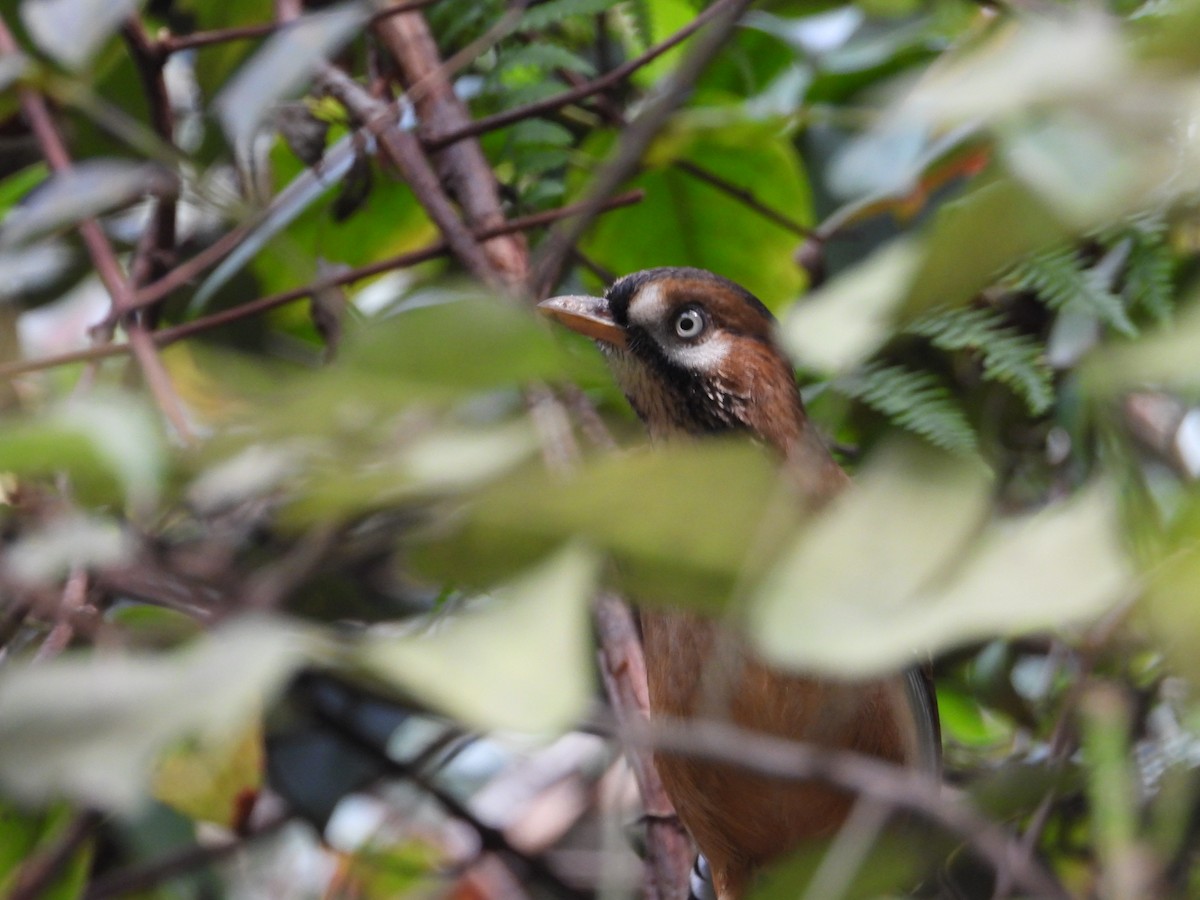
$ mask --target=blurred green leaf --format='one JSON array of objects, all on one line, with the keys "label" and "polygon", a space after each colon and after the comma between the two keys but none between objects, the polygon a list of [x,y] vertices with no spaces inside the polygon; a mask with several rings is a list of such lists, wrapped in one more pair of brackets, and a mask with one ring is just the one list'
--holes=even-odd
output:
[{"label": "blurred green leaf", "polygon": [[23,475],[52,475],[61,471],[71,476],[73,486],[83,499],[95,503],[120,502],[115,491],[123,491],[125,501],[134,509],[151,506],[156,500],[167,464],[164,438],[156,420],[143,403],[122,395],[94,392],[86,398],[65,403],[40,418],[11,424],[0,435],[0,470]]},{"label": "blurred green leaf", "polygon": [[734,587],[752,565],[761,565],[778,546],[782,537],[803,515],[798,495],[789,488],[770,457],[761,449],[739,441],[711,441],[602,458],[564,480],[539,468],[516,473],[481,491],[449,524],[452,532],[421,550],[419,561],[446,577],[477,584],[535,558],[571,535],[612,554],[618,565],[618,577],[640,603],[664,602],[711,610],[727,604]]},{"label": "blurred green leaf", "polygon": [[1107,489],[1099,485],[1066,502],[1027,516],[1000,520],[987,527],[989,480],[978,464],[913,448],[891,448],[862,473],[856,485],[805,533],[765,581],[752,606],[751,631],[762,652],[782,664],[859,677],[905,666],[917,654],[934,654],[970,641],[1084,621],[1103,612],[1132,588],[1132,570],[1119,541],[1113,501]]},{"label": "blurred green leaf", "polygon": [[926,240],[923,254],[904,299],[903,317],[908,319],[934,308],[964,304],[999,277],[1003,270],[1025,255],[1059,242],[1066,234],[1066,230],[1040,197],[1015,181],[999,178],[976,186],[960,199],[944,205],[937,213]]},{"label": "blurred green leaf", "polygon": [[113,159],[94,159],[81,162],[64,171],[52,174],[18,205],[11,207],[0,226],[0,249],[10,248],[85,219],[130,204],[148,194],[171,194],[176,188],[174,177],[166,170],[154,164],[145,164]]},{"label": "blurred green leaf", "polygon": [[213,103],[230,145],[240,153],[247,152],[251,140],[269,113],[271,106],[290,97],[304,86],[323,62],[361,29],[369,14],[366,4],[352,2],[307,15],[274,34],[245,66],[224,87]]},{"label": "blurred green leaf", "polygon": [[69,68],[78,69],[86,65],[107,40],[129,16],[138,12],[145,0],[26,0],[20,4],[21,20],[39,47]]},{"label": "blurred green leaf", "polygon": [[861,363],[892,335],[894,320],[920,262],[920,247],[910,239],[898,239],[876,251],[864,261],[846,271],[798,303],[788,312],[783,325],[784,344],[799,364],[819,371],[835,373],[844,372]]},{"label": "blurred green leaf", "polygon": [[311,634],[278,623],[244,618],[178,651],[154,655],[127,653],[72,655],[37,665],[7,668],[0,678],[0,717],[7,725],[0,733],[0,782],[11,796],[27,803],[39,803],[55,797],[67,797],[101,808],[129,814],[144,804],[153,761],[167,745],[186,736],[234,734],[273,696],[296,668],[315,652]]},{"label": "blurred green leaf", "polygon": [[592,693],[592,659],[588,609],[598,570],[596,555],[571,546],[473,603],[468,609],[436,619],[424,633],[389,636],[378,631],[366,638],[356,659],[366,669],[476,728],[505,729],[543,734],[558,732],[572,724],[583,712]]},{"label": "blurred green leaf", "polygon": [[53,520],[44,526],[24,535],[6,549],[7,570],[17,583],[29,586],[55,583],[73,569],[115,566],[127,561],[134,552],[134,541],[113,521],[68,515]]}]

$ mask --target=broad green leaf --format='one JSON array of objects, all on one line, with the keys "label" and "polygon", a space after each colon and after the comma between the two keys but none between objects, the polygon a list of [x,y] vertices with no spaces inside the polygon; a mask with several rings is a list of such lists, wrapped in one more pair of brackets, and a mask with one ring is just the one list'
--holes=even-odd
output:
[{"label": "broad green leaf", "polygon": [[166,170],[156,165],[137,163],[113,159],[90,159],[82,162],[65,171],[52,174],[19,205],[11,207],[0,226],[0,248],[11,248],[84,219],[128,205],[149,193],[169,193],[175,190],[175,178]]},{"label": "broad green leaf", "polygon": [[298,524],[327,523],[346,519],[380,507],[434,498],[480,487],[529,459],[538,450],[537,438],[528,421],[521,420],[491,427],[468,428],[449,426],[432,428],[389,452],[384,448],[369,448],[363,459],[345,453],[309,466],[282,515],[285,521]]},{"label": "broad green leaf", "polygon": [[150,411],[141,403],[126,396],[93,392],[87,398],[64,403],[39,419],[11,424],[0,433],[0,470],[23,475],[51,475],[61,471],[71,475],[73,486],[86,501],[110,503],[121,498],[113,496],[114,490],[122,492],[130,507],[138,509],[152,505],[158,496],[167,463],[163,435]]},{"label": "broad green leaf", "polygon": [[847,371],[865,360],[892,335],[897,313],[920,262],[920,247],[911,240],[899,239],[886,245],[796,304],[784,319],[783,332],[785,346],[800,365],[819,371],[838,373]]},{"label": "broad green leaf", "polygon": [[484,583],[540,556],[569,536],[577,536],[614,555],[619,581],[642,603],[669,603],[712,611],[728,603],[738,581],[777,550],[783,535],[803,516],[800,502],[764,450],[740,441],[708,441],[694,445],[673,446],[603,458],[565,479],[547,473],[540,467],[512,475],[481,491],[451,522],[451,533],[421,550],[418,561],[446,578],[469,583]]},{"label": "broad green leaf", "polygon": [[113,566],[129,560],[134,550],[134,542],[116,523],[99,519],[68,515],[54,520],[19,539],[5,550],[6,568],[14,580],[25,585],[53,584],[73,569]]},{"label": "broad green leaf", "polygon": [[[647,152],[648,169],[630,183],[647,192],[642,203],[601,215],[582,241],[582,250],[619,275],[654,266],[687,265],[712,270],[743,285],[772,309],[778,311],[804,288],[805,276],[791,258],[802,237],[762,216],[722,190],[671,163],[678,161],[700,167],[802,225],[811,223],[811,201],[807,179],[794,146],[772,126],[739,124],[719,128],[684,125],[666,132]],[[608,152],[607,141],[597,139],[590,147],[594,153]]]},{"label": "broad green leaf", "polygon": [[474,727],[550,734],[570,726],[584,710],[592,692],[592,660],[588,610],[598,571],[596,555],[576,547],[569,547],[475,602],[472,607],[434,623],[424,632],[391,637],[377,632],[366,638],[356,659],[370,671]]},{"label": "broad green leaf", "polygon": [[903,318],[910,319],[930,309],[967,303],[1022,256],[1058,242],[1067,235],[1065,227],[1047,208],[1042,199],[1014,181],[1001,178],[976,186],[961,198],[945,205],[939,210],[926,239],[921,261],[910,283],[902,311]]},{"label": "broad green leaf", "polygon": [[764,653],[779,663],[849,676],[865,676],[904,666],[918,654],[935,653],[974,640],[1082,622],[1103,612],[1132,586],[1131,568],[1117,536],[1114,501],[1104,486],[1093,487],[1072,500],[1026,516],[1000,520],[983,529],[988,510],[989,478],[970,462],[909,449],[890,450],[865,471],[855,486],[815,523],[765,581],[752,606],[751,633]]},{"label": "broad green leaf", "polygon": [[360,30],[370,13],[364,3],[347,3],[299,19],[271,37],[258,52],[226,85],[213,103],[230,144],[239,152],[244,152],[273,105],[292,96],[309,81],[322,63]]},{"label": "broad green leaf", "polygon": [[86,65],[107,40],[129,16],[136,14],[145,0],[25,0],[20,6],[21,18],[34,41],[47,53],[69,68],[78,69]]},{"label": "broad green leaf", "polygon": [[1160,385],[1193,390],[1200,382],[1200,356],[1197,352],[1200,343],[1200,305],[1193,304],[1169,325],[1148,334],[1140,341],[1114,343],[1096,352],[1084,364],[1081,371],[1081,384],[1086,392],[1101,398],[1109,397],[1129,389],[1147,385]]},{"label": "broad green leaf", "polygon": [[293,671],[314,653],[313,637],[294,628],[262,620],[240,621],[178,651],[154,655],[116,652],[71,655],[36,665],[7,667],[0,678],[0,779],[4,792],[22,802],[41,803],[53,797],[66,797],[104,809],[130,814],[145,802],[154,759],[170,744],[190,735],[233,735],[276,693]]},{"label": "broad green leaf", "polygon": [[485,297],[464,290],[446,292],[440,297],[430,297],[432,304],[374,321],[347,340],[341,354],[341,364],[359,371],[367,371],[412,385],[450,394],[506,386],[519,386],[535,380],[552,380],[565,375],[567,357],[553,332],[526,310],[495,297]]},{"label": "broad green leaf", "polygon": [[1051,103],[1071,103],[1090,99],[1105,100],[1105,95],[1121,87],[1131,74],[1127,56],[1114,18],[1095,9],[1082,7],[1062,16],[1012,17],[983,42],[965,42],[958,52],[944,55],[890,114],[896,121],[923,122],[938,126],[1005,119]]}]

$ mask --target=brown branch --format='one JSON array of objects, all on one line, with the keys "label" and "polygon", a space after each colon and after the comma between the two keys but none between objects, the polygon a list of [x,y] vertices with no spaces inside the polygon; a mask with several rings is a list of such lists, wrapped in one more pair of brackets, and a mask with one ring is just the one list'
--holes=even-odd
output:
[{"label": "brown branch", "polygon": [[88,574],[85,569],[76,567],[72,569],[66,580],[60,599],[55,622],[46,638],[38,649],[35,658],[39,662],[54,658],[66,649],[75,635],[75,618],[84,608],[87,602]]},{"label": "brown branch", "polygon": [[720,0],[701,12],[690,22],[673,35],[640,55],[588,82],[565,92],[473,121],[450,132],[422,135],[422,142],[429,150],[439,150],[460,141],[556,110],[619,85],[631,75],[685,40],[705,25],[719,16],[728,5],[728,0]]},{"label": "brown branch", "polygon": [[[153,332],[151,336],[157,346],[163,347],[183,339],[278,307],[310,296],[316,291],[326,287],[344,285],[389,271],[419,264],[446,254],[450,249],[443,239],[423,248],[339,273],[331,278],[265,297],[185,323]],[[108,344],[95,346],[52,356],[0,365],[0,378],[7,378],[68,364],[121,355],[130,351],[129,344]],[[480,231],[476,235],[477,239],[484,240],[495,236],[544,226],[576,213],[583,207],[580,203],[512,219],[502,225]],[[640,201],[645,193],[636,189],[613,198],[604,205],[605,210],[623,207]],[[192,259],[178,268],[188,267],[197,272],[200,268]],[[172,278],[177,269],[161,281]]]},{"label": "brown branch", "polygon": [[[626,746],[625,754],[642,797],[646,819],[646,880],[644,896],[649,900],[674,900],[687,884],[694,854],[690,840],[680,824],[655,767],[650,747]],[[641,646],[633,616],[628,606],[615,594],[604,592],[595,598],[594,609],[600,646],[600,670],[614,715],[621,729],[649,726],[649,700],[646,669]]]},{"label": "brown branch", "polygon": [[936,776],[849,751],[826,748],[747,731],[725,723],[710,721],[679,722],[659,719],[651,725],[622,724],[621,737],[630,745],[728,764],[765,777],[790,781],[815,780],[926,818],[964,841],[999,873],[1009,873],[1015,884],[1033,896],[1067,900],[1068,894],[1050,872],[1024,853],[1018,841],[993,822],[976,812],[966,801],[950,795]]},{"label": "brown branch", "polygon": [[[520,0],[485,35],[444,64],[440,58],[435,40],[423,15],[417,12],[389,18],[376,24],[376,31],[398,65],[409,88],[407,94],[423,127],[436,132],[447,132],[471,125],[471,117],[465,105],[456,95],[450,77],[455,66],[475,58],[483,44],[498,40],[510,28],[526,1]],[[469,226],[474,229],[496,226],[505,220],[496,177],[476,140],[466,140],[441,149],[433,159],[442,183],[458,203]],[[515,234],[492,239],[484,244],[483,251],[503,281],[512,288],[523,286],[528,274],[528,248],[521,235]]]},{"label": "brown branch", "polygon": [[659,94],[647,104],[636,120],[622,133],[615,152],[593,179],[586,195],[584,210],[577,216],[556,226],[540,247],[534,265],[533,285],[535,296],[545,296],[557,282],[576,242],[590,223],[603,202],[639,167],[643,155],[656,135],[665,127],[671,115],[684,101],[702,72],[723,45],[752,0],[718,0],[709,10],[716,10],[711,27],[699,38],[681,64],[674,70]]},{"label": "brown branch", "polygon": [[377,140],[381,149],[400,173],[429,216],[441,231],[451,251],[475,278],[494,287],[503,287],[502,279],[472,233],[460,218],[442,187],[420,143],[412,133],[401,129],[393,107],[372,97],[368,91],[351,78],[333,66],[324,66],[317,80],[325,89],[338,98]]},{"label": "brown branch", "polygon": [[84,811],[74,816],[61,833],[45,851],[28,859],[23,863],[7,896],[9,900],[36,900],[48,890],[58,876],[69,863],[72,857],[92,834],[100,823],[101,817],[93,811]]}]

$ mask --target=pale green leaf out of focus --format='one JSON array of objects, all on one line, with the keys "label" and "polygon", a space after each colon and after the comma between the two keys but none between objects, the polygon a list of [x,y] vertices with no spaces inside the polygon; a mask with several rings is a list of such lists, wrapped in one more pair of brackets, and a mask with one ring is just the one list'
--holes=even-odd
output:
[{"label": "pale green leaf out of focus", "polygon": [[590,651],[589,605],[598,572],[597,556],[577,546],[568,546],[507,584],[500,585],[465,610],[433,622],[422,632],[390,636],[380,629],[364,638],[355,661],[370,673],[412,691],[416,697],[474,727],[550,735],[570,725],[582,713],[593,691]]},{"label": "pale green leaf out of focus", "polygon": [[876,675],[974,640],[1083,622],[1103,612],[1132,591],[1134,573],[1118,538],[1114,499],[1107,485],[1095,485],[1073,499],[1030,514],[989,521],[989,480],[977,463],[940,455],[924,448],[900,446],[880,455],[858,478],[857,484],[796,540],[796,545],[766,578],[751,607],[749,628],[761,651],[781,664],[854,676]]}]

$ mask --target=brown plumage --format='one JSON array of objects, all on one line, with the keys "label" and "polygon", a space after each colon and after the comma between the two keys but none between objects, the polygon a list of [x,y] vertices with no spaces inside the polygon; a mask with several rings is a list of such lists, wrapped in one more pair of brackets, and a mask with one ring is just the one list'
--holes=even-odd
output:
[{"label": "brown plumage", "polygon": [[[620,386],[655,441],[728,432],[747,432],[778,450],[808,505],[820,507],[850,483],[806,416],[790,364],[777,343],[774,318],[756,298],[731,281],[698,269],[664,268],[635,273],[615,282],[603,298],[561,297],[542,302],[541,310],[565,325],[598,341]],[[671,717],[724,719],[748,730],[860,752],[909,765],[937,765],[936,708],[910,672],[887,679],[852,683],[798,676],[764,666],[722,623],[680,612],[643,611],[642,622],[652,713]],[[786,784],[745,774],[734,768],[677,756],[659,755],[656,761],[667,792],[710,865],[720,898],[741,898],[759,868],[807,840],[831,836],[844,821],[854,799],[818,783]]]}]

